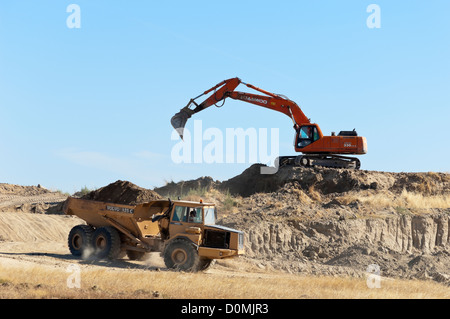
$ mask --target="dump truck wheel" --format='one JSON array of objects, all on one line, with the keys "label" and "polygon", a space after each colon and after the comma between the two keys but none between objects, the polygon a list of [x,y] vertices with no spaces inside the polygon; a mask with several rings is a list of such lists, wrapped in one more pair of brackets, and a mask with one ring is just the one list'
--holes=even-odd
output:
[{"label": "dump truck wheel", "polygon": [[199,270],[206,270],[215,263],[216,260],[214,259],[201,258],[200,261],[199,266]]},{"label": "dump truck wheel", "polygon": [[164,251],[164,260],[165,264],[168,268],[180,270],[185,271],[194,271],[194,272],[199,270],[200,260],[196,249],[192,244],[185,240],[175,240],[168,245]]},{"label": "dump truck wheel", "polygon": [[94,233],[92,239],[92,245],[94,249],[94,253],[96,258],[101,259],[117,259],[121,252],[121,241],[120,236],[118,232],[115,228],[109,226],[97,228]]},{"label": "dump truck wheel", "polygon": [[92,237],[94,230],[91,226],[85,225],[78,225],[73,227],[70,232],[68,238],[68,244],[70,252],[75,256],[80,257],[84,255],[85,253],[89,252],[91,247]]}]

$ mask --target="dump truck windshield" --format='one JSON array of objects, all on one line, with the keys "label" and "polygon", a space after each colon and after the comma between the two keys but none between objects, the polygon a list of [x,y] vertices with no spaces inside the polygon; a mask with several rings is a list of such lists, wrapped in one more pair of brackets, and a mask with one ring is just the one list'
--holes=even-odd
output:
[{"label": "dump truck windshield", "polygon": [[202,223],[202,209],[201,207],[197,207],[195,208],[191,208],[189,211],[188,222],[195,223]]},{"label": "dump truck windshield", "polygon": [[180,206],[176,206],[175,209],[173,216],[172,221],[179,221],[193,223],[202,223],[202,208],[200,207],[195,207]]},{"label": "dump truck windshield", "polygon": [[205,225],[215,225],[215,208],[213,207],[204,207],[205,223]]}]

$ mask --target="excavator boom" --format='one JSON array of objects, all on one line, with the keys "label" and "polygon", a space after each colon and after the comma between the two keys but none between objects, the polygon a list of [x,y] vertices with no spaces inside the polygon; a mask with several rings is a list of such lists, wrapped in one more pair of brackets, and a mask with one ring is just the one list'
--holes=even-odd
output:
[{"label": "excavator boom", "polygon": [[[230,98],[243,101],[274,110],[283,113],[291,118],[294,124],[309,124],[310,122],[296,103],[283,96],[272,93],[243,82],[238,78],[230,78],[232,79],[225,80],[196,97],[190,100],[188,104],[172,117],[171,123],[183,139],[183,131],[188,119],[194,114],[222,101],[229,97]],[[242,92],[234,91],[237,86],[242,83],[250,88],[267,95],[266,96]],[[214,90],[214,93],[203,102],[199,105],[194,101],[207,94]]]},{"label": "excavator boom", "polygon": [[[367,151],[367,144],[365,138],[357,135],[355,131],[343,131],[338,135],[324,136],[318,125],[310,122],[301,109],[295,102],[282,95],[269,92],[250,84],[244,83],[237,77],[223,81],[196,97],[190,100],[188,104],[172,117],[171,124],[175,128],[182,139],[185,126],[188,120],[192,115],[220,102],[224,103],[226,98],[230,98],[242,101],[280,112],[290,117],[294,125],[296,132],[295,145],[295,151],[305,154],[304,156],[290,156],[280,157],[280,161],[285,164],[294,164],[306,166],[323,166],[345,168],[360,168],[360,163],[357,158],[341,156],[343,154],[365,154]],[[242,84],[265,95],[234,91],[240,84]],[[201,103],[197,104],[196,100],[213,91],[215,91]]]}]

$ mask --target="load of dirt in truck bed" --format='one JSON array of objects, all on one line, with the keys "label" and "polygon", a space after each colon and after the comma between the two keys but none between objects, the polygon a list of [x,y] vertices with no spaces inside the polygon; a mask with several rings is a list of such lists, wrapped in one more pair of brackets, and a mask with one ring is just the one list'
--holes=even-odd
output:
[{"label": "load of dirt in truck bed", "polygon": [[128,181],[123,181],[119,180],[99,189],[93,191],[81,197],[84,199],[99,201],[108,202],[119,204],[132,205],[136,205],[154,200],[163,199],[159,194],[152,190],[143,188],[136,185]]}]

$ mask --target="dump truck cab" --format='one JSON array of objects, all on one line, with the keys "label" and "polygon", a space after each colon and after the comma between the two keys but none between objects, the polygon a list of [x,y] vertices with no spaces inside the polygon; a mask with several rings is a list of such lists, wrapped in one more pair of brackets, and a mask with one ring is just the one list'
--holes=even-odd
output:
[{"label": "dump truck cab", "polygon": [[[244,253],[244,232],[222,226],[216,225],[217,213],[216,206],[212,203],[195,202],[183,201],[174,201],[172,211],[169,221],[169,238],[167,238],[167,245],[173,240],[187,239],[197,246],[200,257],[217,259],[224,258],[236,255],[240,255]],[[166,222],[160,221],[161,227],[167,227]]]}]

